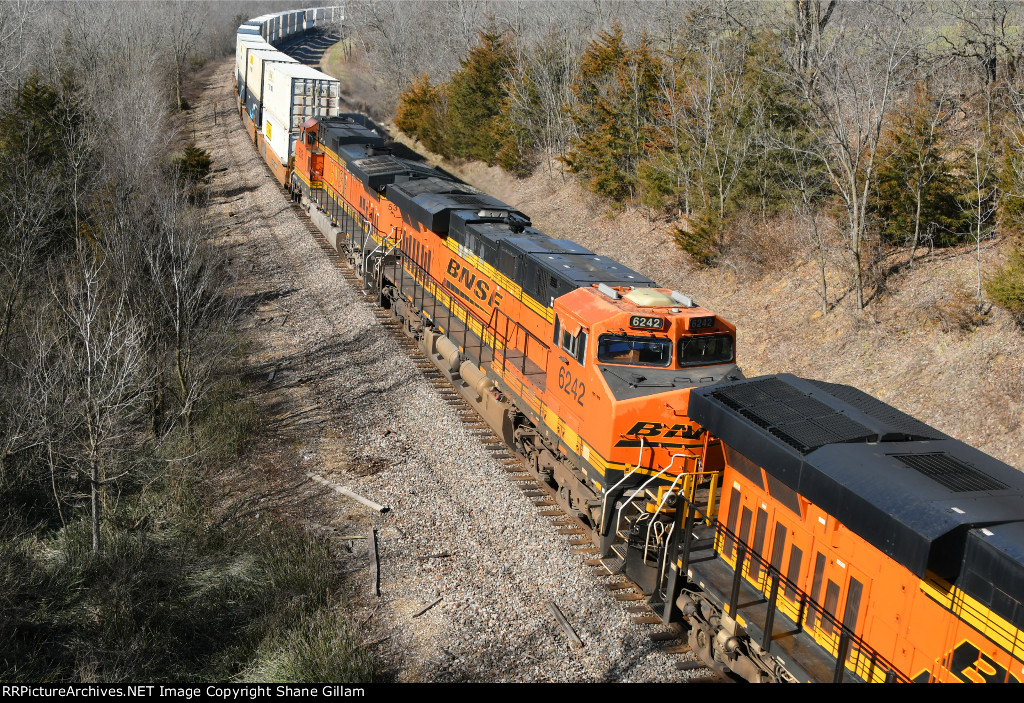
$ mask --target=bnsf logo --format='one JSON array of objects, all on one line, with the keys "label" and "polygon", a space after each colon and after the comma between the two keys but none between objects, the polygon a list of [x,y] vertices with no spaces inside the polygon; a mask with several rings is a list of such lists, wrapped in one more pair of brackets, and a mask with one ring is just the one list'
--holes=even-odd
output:
[{"label": "bnsf logo", "polygon": [[655,422],[638,422],[624,434],[630,436],[655,437],[667,439],[672,438],[682,438],[695,439],[700,437],[705,432],[704,428],[691,424],[675,424],[671,425]]},{"label": "bnsf logo", "polygon": [[493,292],[490,291],[489,282],[482,277],[478,278],[475,273],[464,267],[455,259],[451,259],[447,267],[447,275],[459,284],[481,301],[485,301],[489,306],[497,306],[503,297],[500,289]]}]

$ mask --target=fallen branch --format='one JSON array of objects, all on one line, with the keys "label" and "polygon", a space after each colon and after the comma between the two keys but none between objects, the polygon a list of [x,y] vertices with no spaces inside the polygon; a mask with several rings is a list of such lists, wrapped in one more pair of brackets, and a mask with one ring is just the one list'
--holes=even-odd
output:
[{"label": "fallen branch", "polygon": [[570,645],[575,648],[579,648],[583,647],[583,643],[578,636],[572,627],[568,622],[557,605],[552,601],[548,601],[547,607],[560,627],[570,640]]},{"label": "fallen branch", "polygon": [[371,551],[371,593],[375,596],[380,596],[379,585],[379,558],[377,546],[376,529],[371,529],[370,539]]},{"label": "fallen branch", "polygon": [[425,560],[437,558],[448,558],[453,556],[451,553],[445,552],[436,554],[424,555],[418,557],[419,560]]},{"label": "fallen branch", "polygon": [[438,597],[437,599],[428,605],[412,616],[414,619],[422,615],[442,601],[442,597]]},{"label": "fallen branch", "polygon": [[313,480],[332,489],[337,493],[350,497],[368,507],[381,514],[388,512],[390,508],[370,500],[356,493],[345,487],[339,486],[321,477],[308,472],[307,476]]}]

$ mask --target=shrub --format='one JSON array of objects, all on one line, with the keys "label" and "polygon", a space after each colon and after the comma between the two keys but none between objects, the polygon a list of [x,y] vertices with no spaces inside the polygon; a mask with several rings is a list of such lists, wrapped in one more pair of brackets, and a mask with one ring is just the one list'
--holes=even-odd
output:
[{"label": "shrub", "polygon": [[985,291],[992,302],[1008,310],[1014,317],[1018,323],[1024,326],[1024,243],[1011,251],[1008,256],[1006,263],[985,282]]},{"label": "shrub", "polygon": [[676,228],[674,234],[674,238],[678,246],[692,257],[697,264],[704,266],[711,266],[718,257],[720,252],[718,243],[723,224],[722,220],[714,213],[710,212],[690,219],[690,229]]}]

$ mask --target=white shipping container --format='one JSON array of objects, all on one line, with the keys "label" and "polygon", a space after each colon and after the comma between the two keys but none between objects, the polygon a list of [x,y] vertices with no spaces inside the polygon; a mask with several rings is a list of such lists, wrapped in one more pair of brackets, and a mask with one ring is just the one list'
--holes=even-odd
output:
[{"label": "white shipping container", "polygon": [[280,120],[269,114],[264,108],[262,118],[262,123],[264,140],[277,156],[282,165],[287,165],[290,156],[291,136],[286,126]]},{"label": "white shipping container", "polygon": [[246,76],[246,85],[251,95],[258,100],[262,100],[264,77],[266,66],[278,63],[298,63],[297,60],[275,49],[248,51],[248,72]]},{"label": "white shipping container", "polygon": [[247,82],[248,54],[249,50],[273,50],[273,47],[259,37],[248,37],[240,34],[236,49],[236,74],[241,77],[242,84],[239,87]]},{"label": "white shipping container", "polygon": [[302,123],[310,117],[328,117],[340,114],[340,83],[326,74],[299,63],[275,63],[266,67],[264,72],[262,101],[264,112],[269,112],[279,121],[288,125],[290,131],[298,131]]}]

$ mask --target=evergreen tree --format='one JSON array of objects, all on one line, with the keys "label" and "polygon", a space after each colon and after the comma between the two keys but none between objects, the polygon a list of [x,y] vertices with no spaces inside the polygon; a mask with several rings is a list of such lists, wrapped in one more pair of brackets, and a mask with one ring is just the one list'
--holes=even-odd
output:
[{"label": "evergreen tree", "polygon": [[957,243],[964,225],[964,213],[957,203],[957,183],[954,177],[955,165],[948,156],[948,136],[944,128],[948,115],[947,106],[929,95],[920,83],[908,108],[895,116],[893,126],[883,147],[883,159],[877,173],[871,207],[880,222],[882,238],[894,245],[909,245],[911,262],[919,242],[926,237],[935,245],[944,246]]},{"label": "evergreen tree", "polygon": [[553,29],[538,45],[516,51],[516,59],[510,67],[505,85],[505,98],[496,122],[497,134],[500,144],[497,160],[500,165],[517,175],[527,175],[543,156],[563,153],[568,125],[568,117],[564,110],[564,97],[569,81],[571,59],[566,55],[559,30]]},{"label": "evergreen tree", "polygon": [[445,129],[447,139],[452,155],[494,163],[500,147],[498,135],[498,118],[506,95],[504,87],[507,71],[511,63],[511,54],[505,37],[492,26],[479,32],[478,42],[461,63],[460,69],[453,75],[447,88],[448,100],[448,118]]},{"label": "evergreen tree", "polygon": [[588,187],[593,191],[619,201],[636,196],[638,189],[638,168],[642,159],[652,116],[658,102],[658,77],[660,66],[644,36],[636,48],[631,48],[625,43],[621,27],[616,22],[610,31],[602,33],[588,48],[583,58],[578,75],[571,86],[574,102],[570,109],[570,116],[577,129],[578,136],[571,140],[569,149],[563,158],[570,171],[584,176]]},{"label": "evergreen tree", "polygon": [[737,207],[757,211],[763,219],[780,214],[794,201],[820,202],[829,195],[821,189],[804,192],[809,184],[823,183],[825,177],[820,163],[810,163],[794,155],[806,152],[817,136],[808,129],[807,104],[782,77],[786,69],[776,34],[761,31],[747,46],[743,80],[751,98],[746,120],[753,141],[747,163],[738,176],[732,199]]},{"label": "evergreen tree", "polygon": [[80,192],[88,173],[95,169],[86,143],[86,118],[78,103],[73,83],[67,79],[58,87],[47,84],[37,75],[33,75],[17,93],[9,110],[0,115],[0,187],[17,200],[17,193],[26,188],[27,175],[43,173],[57,192],[49,206],[49,212],[41,229],[45,241],[40,243],[39,251],[44,254],[66,249],[85,225],[80,220]]},{"label": "evergreen tree", "polygon": [[395,120],[396,126],[404,133],[420,141],[427,149],[445,156],[450,156],[444,137],[446,132],[443,125],[444,85],[432,86],[428,76],[424,73],[406,90],[400,95]]},{"label": "evergreen tree", "polygon": [[994,303],[1009,310],[1019,324],[1024,325],[1024,242],[1020,242],[1009,252],[1006,263],[985,281],[985,292]]}]

